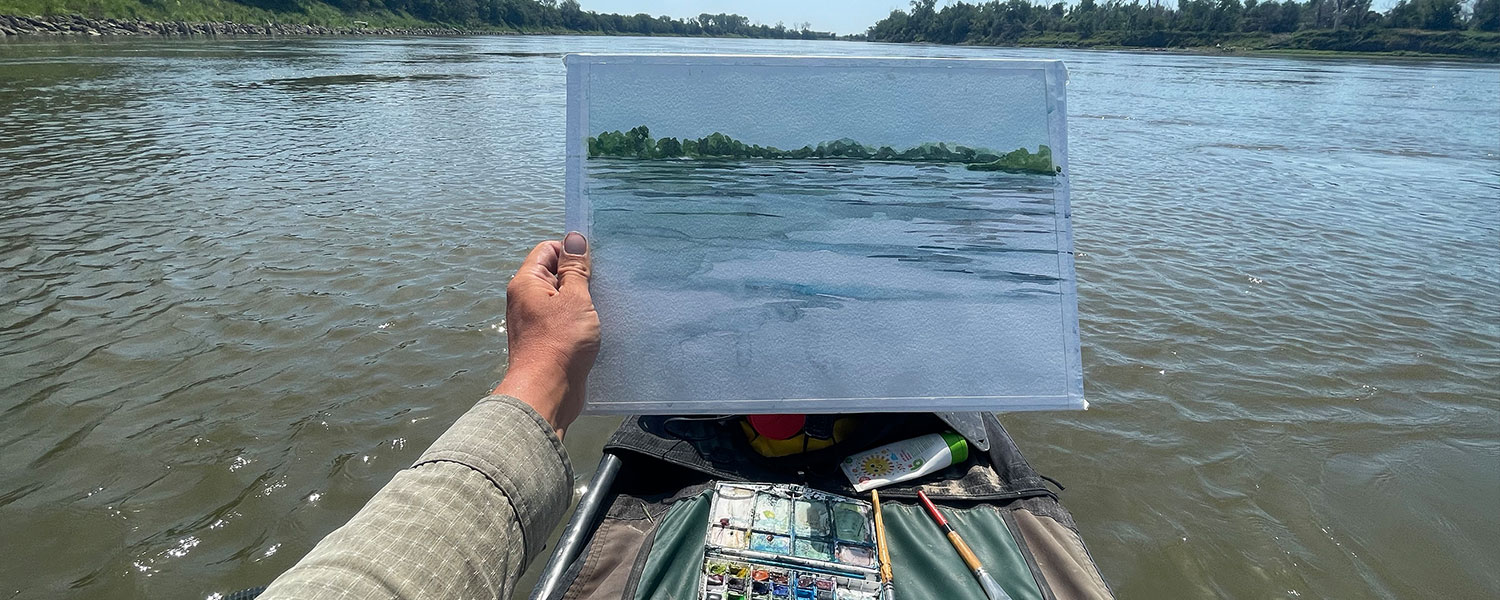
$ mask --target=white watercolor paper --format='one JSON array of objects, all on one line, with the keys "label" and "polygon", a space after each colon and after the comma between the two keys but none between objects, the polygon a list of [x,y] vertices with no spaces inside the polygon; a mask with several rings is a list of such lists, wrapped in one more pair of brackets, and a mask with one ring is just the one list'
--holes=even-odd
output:
[{"label": "white watercolor paper", "polygon": [[1057,61],[671,55],[572,55],[568,57],[567,228],[588,234],[593,255],[592,293],[603,325],[603,345],[589,382],[589,413],[721,414],[1082,409],[1083,399],[1069,207],[1064,67]]}]

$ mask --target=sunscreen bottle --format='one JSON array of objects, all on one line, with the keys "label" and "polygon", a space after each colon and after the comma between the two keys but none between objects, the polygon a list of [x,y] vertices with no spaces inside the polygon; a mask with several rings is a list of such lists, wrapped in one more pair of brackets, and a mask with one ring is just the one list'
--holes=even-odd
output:
[{"label": "sunscreen bottle", "polygon": [[967,459],[968,451],[966,440],[953,432],[942,432],[896,442],[847,457],[840,466],[857,491],[861,492],[932,473]]}]

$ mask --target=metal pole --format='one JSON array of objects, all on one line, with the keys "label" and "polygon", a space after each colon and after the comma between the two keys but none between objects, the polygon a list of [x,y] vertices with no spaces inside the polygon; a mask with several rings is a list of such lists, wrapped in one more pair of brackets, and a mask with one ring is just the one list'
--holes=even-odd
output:
[{"label": "metal pole", "polygon": [[548,600],[557,592],[565,572],[583,550],[596,516],[621,466],[621,459],[605,451],[592,478],[573,515],[558,541],[556,549],[549,559],[539,580],[530,596],[530,600]]}]

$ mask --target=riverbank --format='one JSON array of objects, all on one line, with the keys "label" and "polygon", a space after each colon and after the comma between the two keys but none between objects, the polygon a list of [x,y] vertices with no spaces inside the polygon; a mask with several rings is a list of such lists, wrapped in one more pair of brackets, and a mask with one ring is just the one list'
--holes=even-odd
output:
[{"label": "riverbank", "polygon": [[1364,9],[1341,12],[1320,0],[1218,4],[1205,0],[1186,0],[1176,8],[1136,3],[1097,3],[1087,0],[1068,7],[1015,3],[1003,11],[987,10],[965,2],[948,3],[939,11],[932,0],[914,2],[910,12],[897,10],[874,24],[862,38],[873,42],[1099,49],[1172,50],[1207,53],[1340,53],[1357,56],[1385,56],[1500,61],[1500,0],[1477,0],[1471,13],[1460,14],[1458,0],[1451,0],[1451,12],[1404,0],[1382,14]]},{"label": "riverbank", "polygon": [[796,39],[835,39],[834,33],[812,31],[805,22],[800,28],[754,24],[745,16],[723,13],[680,18],[642,14],[625,15],[582,10],[577,2],[523,0],[233,0],[0,0],[0,15],[6,15],[0,36],[31,35],[398,35],[513,34],[620,35]]},{"label": "riverbank", "polygon": [[[303,35],[314,36],[358,36],[527,35],[638,36],[643,34],[630,32],[581,31],[555,27],[522,29],[503,27],[453,27],[406,18],[395,18],[388,15],[367,17],[372,21],[353,20],[347,16],[321,21],[328,24],[272,22],[257,24],[231,20],[170,20],[91,18],[76,14],[20,16],[0,14],[0,38],[30,36],[201,36],[228,35],[261,36]],[[654,33],[650,36],[746,38],[742,35],[710,35]]]},{"label": "riverbank", "polygon": [[1024,36],[1011,45],[1022,47],[1046,47],[1115,50],[1160,50],[1215,54],[1257,54],[1339,56],[1367,56],[1459,59],[1492,62],[1500,61],[1500,34],[1469,31],[1371,30],[1305,31],[1290,34],[1213,34],[1165,31],[1135,32],[1105,31],[1084,39],[1068,31]]},{"label": "riverbank", "polygon": [[92,19],[78,15],[66,16],[36,16],[32,17],[0,15],[0,36],[61,35],[102,36],[124,36],[147,35],[167,36],[218,35],[271,36],[284,35],[357,35],[380,36],[413,35],[456,35],[481,32],[455,28],[433,27],[371,27],[360,25],[341,27],[305,24],[268,23],[263,25],[226,22],[162,22],[133,19],[129,20],[104,18]]}]

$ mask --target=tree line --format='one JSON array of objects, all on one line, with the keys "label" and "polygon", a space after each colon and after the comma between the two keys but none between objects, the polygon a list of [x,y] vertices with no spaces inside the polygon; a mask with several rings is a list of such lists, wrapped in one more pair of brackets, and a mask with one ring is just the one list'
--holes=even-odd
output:
[{"label": "tree line", "polygon": [[[626,15],[583,10],[578,0],[321,0],[351,16],[384,12],[410,16],[418,20],[462,27],[493,27],[525,32],[542,32],[559,31],[609,34],[737,37],[795,39],[834,39],[833,33],[813,31],[807,22],[789,27],[784,24],[766,25],[751,23],[747,17],[735,14],[701,14],[695,18],[675,18],[645,14]],[[238,0],[245,4],[278,12],[294,12],[300,10],[302,0]]]},{"label": "tree line", "polygon": [[1041,144],[1035,154],[1024,147],[1002,154],[986,149],[940,143],[926,143],[899,151],[887,145],[877,147],[864,145],[855,140],[841,139],[789,150],[755,144],[748,144],[717,132],[698,139],[666,137],[655,140],[647,126],[642,125],[626,131],[609,131],[587,138],[588,157],[594,158],[677,159],[857,159],[899,162],[933,162],[966,164],[970,170],[1046,174],[1055,174],[1049,147]]},{"label": "tree line", "polygon": [[1483,32],[1500,31],[1500,0],[1402,0],[1384,13],[1372,10],[1372,0],[1196,0],[1178,0],[1174,8],[1158,2],[1081,0],[1070,7],[1061,1],[1047,6],[1026,0],[991,1],[977,4],[958,2],[937,8],[937,0],[914,0],[909,10],[896,10],[869,28],[865,38],[877,42],[925,42],[951,44],[1011,44],[1050,34],[1072,34],[1082,41],[1104,33],[1174,32],[1204,34],[1282,34],[1306,31],[1337,31],[1383,29],[1407,29],[1437,31],[1471,29]]}]

